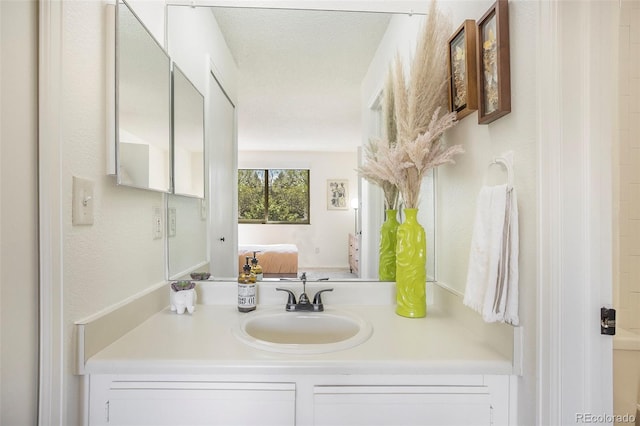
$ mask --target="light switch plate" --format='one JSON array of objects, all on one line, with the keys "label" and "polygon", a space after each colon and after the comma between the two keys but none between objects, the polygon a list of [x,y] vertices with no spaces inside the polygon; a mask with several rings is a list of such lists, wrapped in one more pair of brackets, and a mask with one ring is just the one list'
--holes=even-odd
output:
[{"label": "light switch plate", "polygon": [[207,200],[205,199],[201,199],[200,202],[200,216],[201,220],[206,220],[207,218]]},{"label": "light switch plate", "polygon": [[176,235],[177,220],[176,213],[176,208],[171,206],[168,210],[168,237],[175,237]]},{"label": "light switch plate", "polygon": [[92,225],[94,222],[94,182],[90,180],[74,176],[72,186],[72,225]]},{"label": "light switch plate", "polygon": [[161,239],[163,235],[163,228],[162,213],[160,207],[153,207],[153,239]]}]

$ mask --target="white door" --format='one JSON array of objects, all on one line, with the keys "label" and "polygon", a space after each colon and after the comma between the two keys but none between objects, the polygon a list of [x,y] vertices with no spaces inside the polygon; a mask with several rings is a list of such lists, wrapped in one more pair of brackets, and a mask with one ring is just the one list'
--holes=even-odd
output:
[{"label": "white door", "polygon": [[212,73],[209,74],[209,103],[208,116],[209,182],[210,252],[211,271],[214,277],[234,277],[237,273],[237,151],[235,106],[228,97]]}]

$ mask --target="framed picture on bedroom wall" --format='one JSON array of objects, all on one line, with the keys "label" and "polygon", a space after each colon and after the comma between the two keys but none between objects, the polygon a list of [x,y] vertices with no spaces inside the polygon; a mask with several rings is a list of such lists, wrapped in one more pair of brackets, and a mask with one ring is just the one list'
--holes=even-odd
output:
[{"label": "framed picture on bedroom wall", "polygon": [[346,179],[329,179],[327,182],[327,210],[348,210],[349,206],[349,181]]},{"label": "framed picture on bedroom wall", "polygon": [[465,20],[463,23],[449,39],[449,54],[448,58],[450,85],[449,86],[449,104],[451,112],[457,112],[458,121],[477,109],[477,83],[476,48],[476,25],[474,20]]},{"label": "framed picture on bedroom wall", "polygon": [[477,23],[478,99],[478,124],[488,124],[501,117],[511,112],[510,63],[509,26],[508,0],[497,0]]}]

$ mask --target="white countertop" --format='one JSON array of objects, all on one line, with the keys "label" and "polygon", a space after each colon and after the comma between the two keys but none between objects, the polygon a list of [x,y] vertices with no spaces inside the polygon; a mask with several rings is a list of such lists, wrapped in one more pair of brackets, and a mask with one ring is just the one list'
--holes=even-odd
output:
[{"label": "white countertop", "polygon": [[[84,374],[370,374],[512,374],[512,362],[482,342],[482,336],[474,335],[450,318],[446,317],[430,306],[426,318],[410,319],[397,316],[393,305],[341,305],[338,309],[352,312],[370,321],[373,327],[373,334],[366,342],[353,348],[331,353],[304,355],[274,353],[250,347],[234,336],[231,329],[247,314],[239,313],[235,305],[197,305],[195,313],[178,315],[166,309],[156,314],[87,360]],[[269,305],[258,307],[257,311],[275,308]]]}]

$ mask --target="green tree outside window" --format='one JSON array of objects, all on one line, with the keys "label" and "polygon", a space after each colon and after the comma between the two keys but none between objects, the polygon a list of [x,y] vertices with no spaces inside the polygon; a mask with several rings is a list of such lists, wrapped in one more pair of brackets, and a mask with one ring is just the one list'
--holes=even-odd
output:
[{"label": "green tree outside window", "polygon": [[309,224],[309,170],[303,169],[239,169],[238,176],[239,223],[275,223],[298,224]]}]

